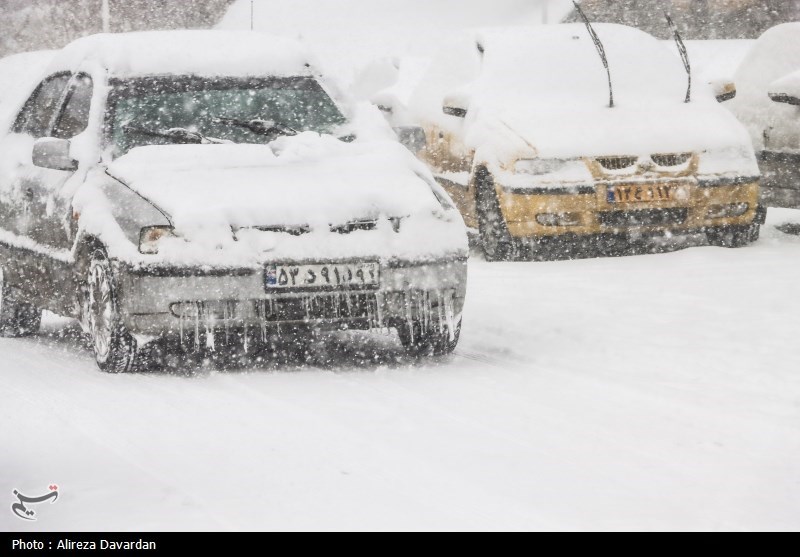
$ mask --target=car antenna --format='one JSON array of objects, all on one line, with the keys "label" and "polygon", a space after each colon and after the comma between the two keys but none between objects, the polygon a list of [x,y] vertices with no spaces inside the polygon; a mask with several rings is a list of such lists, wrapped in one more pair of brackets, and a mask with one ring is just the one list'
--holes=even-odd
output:
[{"label": "car antenna", "polygon": [[674,22],[668,12],[665,12],[665,16],[675,41],[686,71],[688,76],[688,85],[685,102],[687,103],[691,102],[692,80],[691,66],[687,48]]},{"label": "car antenna", "polygon": [[573,4],[583,20],[592,39],[595,45],[604,67],[606,70],[608,79],[609,95],[609,108],[613,108],[615,106],[614,102],[613,89],[609,65],[608,62],[604,47],[600,39],[588,18],[577,1],[573,0]]}]

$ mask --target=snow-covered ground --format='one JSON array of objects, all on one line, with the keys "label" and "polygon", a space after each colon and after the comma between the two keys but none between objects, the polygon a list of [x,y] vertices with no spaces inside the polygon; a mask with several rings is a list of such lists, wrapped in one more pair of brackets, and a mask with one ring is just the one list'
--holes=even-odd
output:
[{"label": "snow-covered ground", "polygon": [[[51,316],[44,335],[26,340],[0,339],[3,402],[0,408],[0,516],[0,530],[289,529],[798,529],[800,518],[800,237],[781,234],[773,225],[790,220],[800,224],[800,212],[774,210],[758,244],[741,250],[701,247],[665,254],[563,262],[490,264],[473,259],[462,341],[455,355],[434,362],[402,359],[390,339],[357,336],[358,349],[335,336],[317,344],[312,362],[274,362],[235,371],[204,369],[171,374],[106,375],[98,371],[88,350],[76,338],[74,324]],[[39,522],[25,523],[11,515],[12,488],[37,496],[55,481],[62,495],[54,505],[39,505]]]}]

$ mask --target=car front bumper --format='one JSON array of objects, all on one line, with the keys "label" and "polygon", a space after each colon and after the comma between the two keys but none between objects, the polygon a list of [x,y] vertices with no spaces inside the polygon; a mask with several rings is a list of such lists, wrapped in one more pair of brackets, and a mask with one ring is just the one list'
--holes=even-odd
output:
[{"label": "car front bumper", "polygon": [[[600,182],[591,187],[557,190],[530,190],[497,188],[499,202],[510,234],[518,238],[540,238],[564,236],[590,236],[634,232],[643,234],[664,232],[683,233],[711,228],[748,225],[757,222],[759,211],[759,178],[709,180],[683,179],[665,179],[663,185],[680,186],[682,198],[669,201],[634,202],[626,203],[610,201],[609,191],[618,184],[611,182]],[[712,208],[746,203],[747,208],[741,215],[713,218],[709,215]],[[569,225],[544,225],[537,221],[537,216],[544,214],[568,215],[573,222]],[[658,186],[659,182],[641,182],[649,186]]]},{"label": "car front bumper", "polygon": [[428,262],[382,262],[380,283],[376,288],[323,291],[270,291],[265,285],[265,267],[226,269],[153,266],[131,266],[117,262],[115,272],[118,284],[118,305],[123,322],[130,332],[146,336],[183,335],[186,330],[253,327],[269,330],[290,326],[326,329],[366,329],[390,327],[399,321],[414,318],[443,318],[445,312],[457,317],[462,312],[466,290],[467,262],[465,255]]}]

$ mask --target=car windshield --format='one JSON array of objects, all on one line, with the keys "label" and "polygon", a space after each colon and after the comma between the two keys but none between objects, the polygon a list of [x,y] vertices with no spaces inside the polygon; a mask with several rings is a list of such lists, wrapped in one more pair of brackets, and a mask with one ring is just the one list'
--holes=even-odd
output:
[{"label": "car windshield", "polygon": [[[115,158],[138,146],[196,142],[205,142],[206,137],[213,141],[266,144],[279,135],[307,131],[334,133],[346,120],[336,105],[315,79],[307,77],[249,79],[181,77],[169,76],[112,81],[112,91],[109,98],[107,132]],[[264,133],[265,122],[275,125],[275,133]]]}]

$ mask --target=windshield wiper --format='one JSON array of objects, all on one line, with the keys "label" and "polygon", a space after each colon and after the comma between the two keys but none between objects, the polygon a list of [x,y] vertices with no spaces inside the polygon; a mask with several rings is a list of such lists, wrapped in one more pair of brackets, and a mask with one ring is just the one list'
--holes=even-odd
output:
[{"label": "windshield wiper", "polygon": [[244,128],[258,135],[273,136],[273,139],[279,136],[296,136],[299,132],[287,125],[272,120],[260,119],[251,119],[247,120],[234,118],[220,117],[214,117],[214,120],[223,123]]},{"label": "windshield wiper", "polygon": [[177,144],[219,144],[224,143],[222,140],[206,137],[199,133],[183,128],[172,128],[164,130],[153,130],[127,125],[122,128],[125,133],[130,133],[150,137],[154,137],[167,139]]},{"label": "windshield wiper", "polygon": [[603,65],[607,73],[609,93],[609,107],[613,109],[614,103],[613,88],[608,60],[602,43],[590,21],[576,0],[573,0],[573,4],[583,20],[593,42],[601,59]]},{"label": "windshield wiper", "polygon": [[669,13],[665,12],[666,19],[671,30],[686,71],[688,76],[688,85],[685,102],[687,103],[691,102],[692,78],[691,67],[687,48],[680,34]]}]

